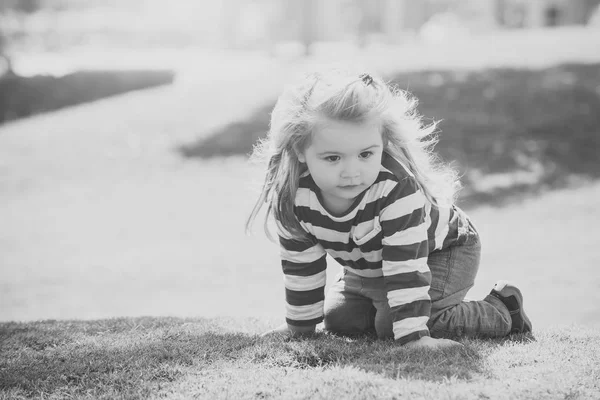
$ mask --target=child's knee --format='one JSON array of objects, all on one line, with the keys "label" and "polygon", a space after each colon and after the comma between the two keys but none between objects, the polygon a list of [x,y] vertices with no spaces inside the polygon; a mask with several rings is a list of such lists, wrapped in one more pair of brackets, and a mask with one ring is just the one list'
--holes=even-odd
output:
[{"label": "child's knee", "polygon": [[353,323],[352,319],[347,318],[347,314],[339,312],[336,310],[332,310],[325,314],[324,319],[324,326],[325,330],[332,332],[339,333],[344,333],[348,331],[354,330],[359,328]]},{"label": "child's knee", "polygon": [[324,326],[325,330],[335,333],[344,334],[354,334],[363,333],[371,331],[374,327],[370,317],[369,313],[346,312],[349,310],[332,309],[325,313],[324,320]]}]

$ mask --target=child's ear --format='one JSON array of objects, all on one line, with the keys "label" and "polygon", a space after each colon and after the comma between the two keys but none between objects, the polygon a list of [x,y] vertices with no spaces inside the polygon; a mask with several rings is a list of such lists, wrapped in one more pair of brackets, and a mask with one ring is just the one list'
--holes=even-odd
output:
[{"label": "child's ear", "polygon": [[302,145],[296,144],[296,145],[292,147],[292,150],[295,154],[299,162],[304,163],[306,163],[306,158],[304,154],[304,150]]}]

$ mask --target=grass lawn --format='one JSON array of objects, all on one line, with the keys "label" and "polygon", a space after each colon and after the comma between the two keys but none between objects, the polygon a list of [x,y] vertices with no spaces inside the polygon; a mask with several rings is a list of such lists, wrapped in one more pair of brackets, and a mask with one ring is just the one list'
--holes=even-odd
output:
[{"label": "grass lawn", "polygon": [[223,319],[132,318],[89,321],[52,321],[0,324],[0,399],[43,398],[116,398],[139,399],[227,398],[236,399],[300,398],[387,399],[409,398],[446,399],[596,399],[600,397],[600,331],[577,327],[548,330],[501,340],[468,339],[463,341],[464,347],[434,352],[403,349],[391,341],[380,341],[367,338],[352,339],[337,337],[321,332],[309,339],[291,340],[278,337],[262,339],[256,335],[269,327],[269,321],[256,319]]},{"label": "grass lawn", "polygon": [[[260,181],[261,173],[240,156],[206,159],[205,155],[245,154],[257,136],[264,134],[273,96],[280,83],[268,68],[257,62],[254,69],[245,68],[231,79],[215,80],[213,74],[199,74],[203,78],[96,102],[3,125],[0,137],[0,299],[0,319],[7,322],[0,323],[0,399],[39,398],[347,398],[600,399],[600,301],[597,246],[600,190],[598,155],[600,64],[559,66],[535,71],[524,69],[497,69],[466,73],[445,70],[389,75],[420,98],[422,115],[442,120],[440,150],[446,159],[457,159],[467,185],[462,197],[483,238],[483,259],[476,286],[469,297],[481,298],[498,278],[514,279],[524,291],[535,335],[504,340],[465,340],[464,348],[434,353],[411,351],[367,338],[351,340],[320,334],[309,340],[258,339],[257,334],[282,322],[283,306],[281,275],[277,249],[260,234],[245,237],[242,225],[254,200],[250,180]],[[549,191],[574,178],[583,178],[578,186]],[[333,279],[338,267],[331,262],[328,276]],[[215,71],[235,63],[214,63]],[[523,191],[544,194],[523,199]],[[207,317],[181,319],[156,316]]]}]

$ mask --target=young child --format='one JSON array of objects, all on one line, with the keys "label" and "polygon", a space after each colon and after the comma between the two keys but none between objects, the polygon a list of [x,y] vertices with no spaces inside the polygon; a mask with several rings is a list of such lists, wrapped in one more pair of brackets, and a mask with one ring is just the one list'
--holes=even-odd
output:
[{"label": "young child", "polygon": [[[479,265],[481,244],[476,228],[464,212],[453,204],[459,185],[456,172],[438,162],[432,151],[435,124],[425,127],[415,110],[416,102],[404,92],[369,74],[353,74],[333,70],[322,74],[310,74],[300,84],[285,88],[273,110],[268,137],[255,148],[254,156],[268,159],[268,168],[262,192],[248,220],[248,230],[263,205],[267,203],[267,220],[272,213],[278,230],[287,306],[286,324],[270,332],[288,333],[293,335],[311,333],[322,320],[327,331],[342,334],[376,333],[379,338],[393,338],[402,345],[438,347],[459,344],[447,338],[474,336],[500,337],[511,333],[531,331],[532,325],[523,309],[523,298],[519,289],[509,282],[500,281],[482,301],[463,302],[467,292],[473,285]],[[344,267],[325,297],[327,253]]]}]

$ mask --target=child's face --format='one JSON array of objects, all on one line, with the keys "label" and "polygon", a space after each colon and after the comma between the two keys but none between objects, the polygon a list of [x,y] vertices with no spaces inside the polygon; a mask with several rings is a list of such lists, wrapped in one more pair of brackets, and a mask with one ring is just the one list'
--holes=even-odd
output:
[{"label": "child's face", "polygon": [[349,208],[356,197],[374,183],[379,173],[383,151],[383,143],[379,125],[374,122],[359,123],[324,120],[313,133],[310,145],[298,157],[300,161],[306,163],[312,177],[319,188],[326,207],[335,212],[344,212]]}]

